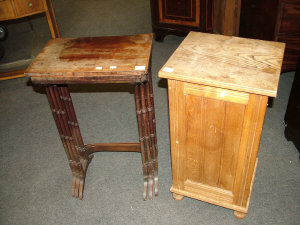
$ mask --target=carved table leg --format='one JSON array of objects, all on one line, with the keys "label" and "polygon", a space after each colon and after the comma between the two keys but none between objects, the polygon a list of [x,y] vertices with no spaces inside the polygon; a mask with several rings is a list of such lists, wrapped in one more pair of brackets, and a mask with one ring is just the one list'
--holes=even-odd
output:
[{"label": "carved table leg", "polygon": [[142,162],[143,166],[143,179],[144,183],[143,196],[143,200],[145,200],[147,199],[147,195],[148,177],[148,165],[147,156],[145,150],[145,140],[143,128],[142,113],[141,99],[140,92],[140,85],[136,85],[135,88],[135,92],[136,108],[138,124],[139,133],[141,149]]},{"label": "carved table leg", "polygon": [[64,146],[72,173],[72,196],[81,199],[83,198],[83,190],[86,172],[88,164],[91,160],[92,156],[85,150],[79,128],[74,109],[69,92],[67,87],[55,86],[50,86],[46,88],[46,91],[51,109],[62,141]]},{"label": "carved table leg", "polygon": [[157,145],[156,131],[155,118],[155,113],[154,104],[153,93],[152,80],[151,71],[148,77],[148,81],[146,85],[146,95],[148,114],[149,118],[148,121],[149,121],[151,145],[150,147],[152,159],[154,178],[154,188],[155,194],[157,197],[158,193],[158,165],[157,156],[158,152]]},{"label": "carved table leg", "polygon": [[151,151],[150,132],[150,127],[148,110],[147,97],[147,85],[143,83],[140,86],[140,91],[142,110],[143,126],[145,142],[145,147],[147,156],[148,170],[148,177],[149,199],[152,199],[153,193],[153,172],[152,155]]}]

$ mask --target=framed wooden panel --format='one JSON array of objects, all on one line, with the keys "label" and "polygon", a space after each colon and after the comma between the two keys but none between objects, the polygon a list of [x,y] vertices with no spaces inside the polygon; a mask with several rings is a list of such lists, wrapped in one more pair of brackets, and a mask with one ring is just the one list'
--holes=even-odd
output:
[{"label": "framed wooden panel", "polygon": [[187,196],[235,210],[239,212],[247,213],[250,196],[254,178],[257,159],[258,146],[267,102],[267,97],[248,93],[172,80],[168,80],[169,88],[170,127],[173,182],[171,189],[175,194]]},{"label": "framed wooden panel", "polygon": [[185,25],[196,26],[200,26],[200,0],[159,0],[159,21],[162,23],[167,23]]}]

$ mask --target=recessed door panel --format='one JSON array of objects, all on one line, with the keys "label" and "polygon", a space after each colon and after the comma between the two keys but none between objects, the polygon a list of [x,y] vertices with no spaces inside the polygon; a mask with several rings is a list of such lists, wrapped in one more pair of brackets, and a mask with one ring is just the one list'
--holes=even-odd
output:
[{"label": "recessed door panel", "polygon": [[[185,179],[195,183],[199,183],[213,187],[220,188],[224,190],[233,191],[233,186],[239,145],[242,132],[243,120],[246,105],[237,103],[229,102],[217,99],[197,96],[197,92],[193,91],[188,94],[185,92],[185,118],[186,128],[185,147],[187,164],[186,165],[187,173]],[[243,103],[246,101],[240,101]]]},{"label": "recessed door panel", "polygon": [[159,0],[159,21],[163,23],[168,23],[185,25],[196,26],[200,26],[200,0]]}]

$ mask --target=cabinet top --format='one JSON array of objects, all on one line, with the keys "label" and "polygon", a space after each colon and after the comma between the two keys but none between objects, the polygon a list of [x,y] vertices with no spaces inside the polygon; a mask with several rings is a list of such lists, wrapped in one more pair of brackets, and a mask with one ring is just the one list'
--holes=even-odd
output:
[{"label": "cabinet top", "polygon": [[196,32],[190,32],[159,72],[159,77],[211,86],[224,88],[274,97],[276,96],[283,58],[285,44],[283,43],[250,39],[211,34]]}]

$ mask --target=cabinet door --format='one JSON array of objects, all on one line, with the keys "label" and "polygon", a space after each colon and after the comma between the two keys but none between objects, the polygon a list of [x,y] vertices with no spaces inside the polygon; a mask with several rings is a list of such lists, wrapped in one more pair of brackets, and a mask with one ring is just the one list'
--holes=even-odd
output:
[{"label": "cabinet door", "polygon": [[159,22],[162,23],[185,25],[191,26],[200,27],[200,8],[201,10],[200,0],[158,0],[159,18]]},{"label": "cabinet door", "polygon": [[274,40],[286,43],[286,46],[282,70],[287,71],[296,70],[299,57],[300,53],[300,23],[297,21],[300,21],[300,0],[286,0],[284,1],[280,1],[279,7],[276,27],[275,31]]},{"label": "cabinet door", "polygon": [[256,162],[256,157],[261,129],[267,97],[252,95],[247,93],[175,81],[169,80],[169,87],[170,121],[171,144],[173,185],[171,190],[178,194],[184,195],[233,209],[237,206],[242,206],[239,210],[246,211]]},{"label": "cabinet door", "polygon": [[0,1],[0,21],[2,20],[11,19],[9,18],[14,18],[15,15],[14,12],[11,1],[9,0],[3,0],[5,1]]},{"label": "cabinet door", "polygon": [[18,16],[30,15],[30,14],[45,10],[44,9],[44,6],[42,0],[14,0],[14,3],[17,15]]}]

